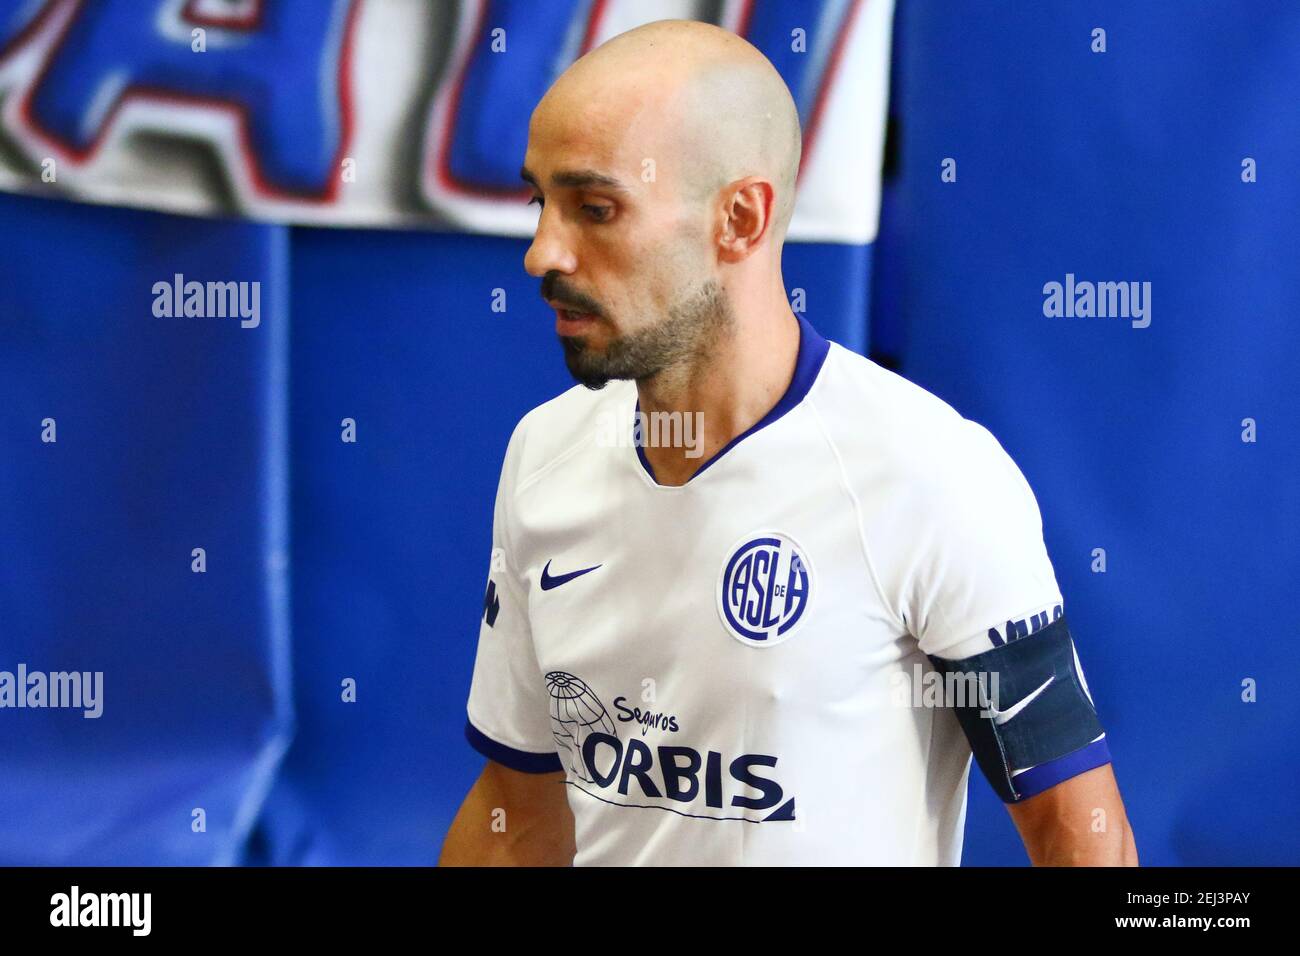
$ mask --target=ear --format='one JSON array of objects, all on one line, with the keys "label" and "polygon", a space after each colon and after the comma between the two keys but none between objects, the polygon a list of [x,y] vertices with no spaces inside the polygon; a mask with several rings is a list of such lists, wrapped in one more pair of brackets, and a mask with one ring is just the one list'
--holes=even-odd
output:
[{"label": "ear", "polygon": [[731,183],[724,192],[721,230],[718,237],[719,256],[725,262],[738,262],[746,258],[762,245],[771,230],[775,201],[775,191],[769,180],[756,176],[751,176]]}]

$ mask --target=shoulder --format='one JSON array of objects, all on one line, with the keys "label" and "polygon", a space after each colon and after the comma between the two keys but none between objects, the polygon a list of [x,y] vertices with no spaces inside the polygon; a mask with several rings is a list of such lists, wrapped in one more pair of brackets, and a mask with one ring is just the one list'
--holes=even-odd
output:
[{"label": "shoulder", "polygon": [[963,416],[942,399],[864,357],[839,348],[822,392],[815,397],[819,414],[860,517],[865,538],[882,565],[891,565],[901,574],[924,564],[953,567],[1031,553],[1036,557],[1042,547],[1042,518],[1036,497],[1016,462],[986,427]]},{"label": "shoulder", "polygon": [[[594,391],[578,384],[526,413],[515,426],[507,451],[503,477],[516,492],[557,463],[596,444],[599,435],[615,426],[617,416],[631,409],[635,400],[635,385],[628,381],[612,381],[602,389]],[[629,416],[626,427],[633,427]]]},{"label": "shoulder", "polygon": [[1010,479],[1020,474],[998,440],[983,425],[964,417],[946,401],[900,375],[838,345],[833,345],[825,372],[814,399],[829,440],[843,457],[848,479],[896,483],[935,493],[951,486],[967,486],[977,481]]},{"label": "shoulder", "polygon": [[864,544],[883,599],[927,653],[951,655],[987,641],[987,629],[1059,602],[1060,593],[1043,539],[1042,520],[1037,501],[1021,470],[991,432],[926,390],[864,358],[845,352],[833,367],[824,392],[817,396],[818,410],[858,510]]}]

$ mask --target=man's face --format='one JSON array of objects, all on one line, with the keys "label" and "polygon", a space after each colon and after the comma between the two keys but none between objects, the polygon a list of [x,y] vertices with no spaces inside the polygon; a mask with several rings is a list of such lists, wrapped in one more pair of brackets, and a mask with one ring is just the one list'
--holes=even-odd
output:
[{"label": "man's face", "polygon": [[726,296],[714,277],[707,203],[683,197],[680,156],[664,155],[659,119],[648,106],[611,122],[600,103],[549,102],[549,96],[533,115],[523,173],[541,209],[534,239],[525,257],[526,271],[542,280],[541,295],[557,309],[556,327],[570,372],[580,383],[597,389],[611,379],[647,379],[702,352],[731,318]]}]

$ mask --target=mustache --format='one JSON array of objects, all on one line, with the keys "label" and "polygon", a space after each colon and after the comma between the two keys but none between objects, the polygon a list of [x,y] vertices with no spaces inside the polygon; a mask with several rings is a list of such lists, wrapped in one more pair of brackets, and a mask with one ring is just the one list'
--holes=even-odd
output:
[{"label": "mustache", "polygon": [[561,303],[572,311],[598,315],[602,314],[600,307],[588,298],[570,289],[553,273],[548,273],[543,279],[540,291],[541,297],[545,300]]}]

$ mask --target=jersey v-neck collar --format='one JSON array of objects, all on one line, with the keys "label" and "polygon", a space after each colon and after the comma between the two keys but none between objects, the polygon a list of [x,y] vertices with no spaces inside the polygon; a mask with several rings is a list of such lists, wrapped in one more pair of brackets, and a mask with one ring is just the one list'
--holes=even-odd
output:
[{"label": "jersey v-neck collar", "polygon": [[[774,423],[800,404],[813,386],[828,354],[830,344],[802,315],[796,316],[800,330],[800,339],[794,374],[786,391],[770,411],[752,426],[730,441],[707,461],[681,486],[665,486],[659,484],[641,442],[634,441],[637,456],[645,473],[657,487],[686,487],[746,438]],[[634,413],[634,436],[640,410],[638,396]]]}]

